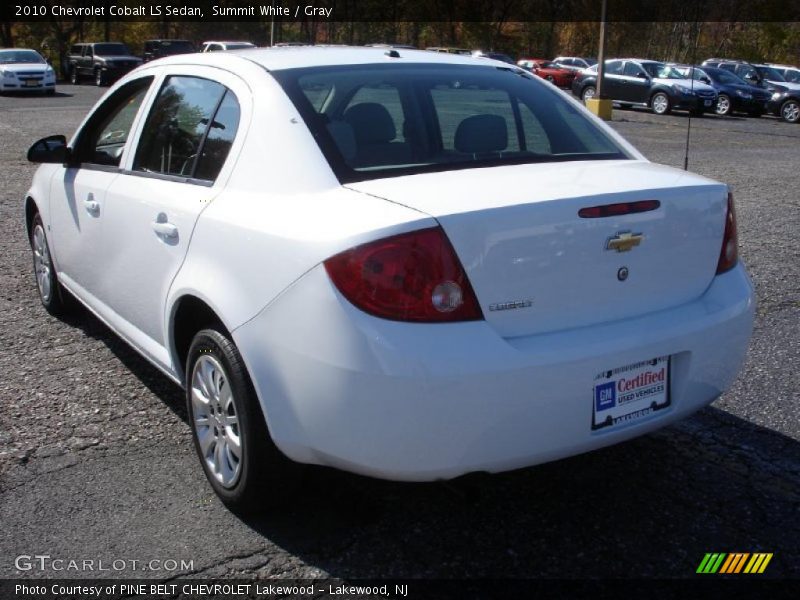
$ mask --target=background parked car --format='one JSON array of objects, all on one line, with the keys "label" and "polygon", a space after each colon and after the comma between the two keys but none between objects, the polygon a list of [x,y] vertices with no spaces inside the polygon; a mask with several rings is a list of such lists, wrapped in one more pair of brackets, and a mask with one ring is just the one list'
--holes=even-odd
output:
[{"label": "background parked car", "polygon": [[26,91],[42,91],[48,94],[55,94],[55,72],[42,56],[36,50],[21,48],[0,49],[0,93]]},{"label": "background parked car", "polygon": [[252,43],[244,41],[205,41],[203,45],[201,52],[225,51],[243,49],[254,48],[257,46]]},{"label": "background parked car", "polygon": [[70,82],[78,85],[84,77],[92,77],[94,82],[98,86],[108,85],[142,63],[142,59],[132,55],[126,44],[115,42],[105,42],[101,43],[79,43],[72,46],[68,57]]},{"label": "background parked car", "polygon": [[196,48],[193,42],[186,40],[164,39],[149,40],[144,43],[144,52],[143,56],[144,62],[146,62],[167,56],[179,54],[183,54],[196,52]]},{"label": "background parked car", "polygon": [[580,71],[593,66],[597,65],[597,60],[593,58],[583,57],[576,57],[561,56],[554,58],[552,62],[565,68],[576,71]]},{"label": "background parked car", "polygon": [[517,65],[522,67],[530,71],[536,75],[553,83],[559,87],[569,88],[570,87],[578,71],[563,67],[549,60],[533,58],[525,58],[517,61]]},{"label": "background parked car", "polygon": [[[673,68],[661,62],[629,58],[606,61],[603,89],[604,96],[613,100],[623,106],[647,106],[657,114],[666,114],[673,110],[689,110],[692,114],[700,115],[707,111],[713,110],[717,100],[717,95],[712,86],[698,81],[694,82],[686,78]],[[597,65],[578,73],[572,85],[572,92],[584,101],[595,96],[597,85]]]},{"label": "background parked car", "polygon": [[674,65],[677,70],[687,78],[691,75],[694,79],[711,85],[717,93],[717,101],[715,107],[716,114],[723,116],[729,115],[735,112],[744,112],[751,116],[757,117],[762,115],[767,109],[767,105],[771,96],[770,92],[762,88],[750,84],[730,71],[714,67],[704,67],[684,65]]},{"label": "background parked car", "polygon": [[734,72],[745,80],[765,89],[771,93],[771,97],[767,107],[768,112],[777,115],[785,121],[792,123],[800,122],[800,84],[788,82],[778,70],[766,64],[754,64],[742,61],[719,59],[707,59],[702,65],[714,66]]}]

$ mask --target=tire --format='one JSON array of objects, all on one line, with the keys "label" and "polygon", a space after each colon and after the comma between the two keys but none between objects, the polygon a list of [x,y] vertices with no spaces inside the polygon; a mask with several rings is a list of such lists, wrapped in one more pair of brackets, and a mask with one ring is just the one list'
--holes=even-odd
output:
[{"label": "tire", "polygon": [[101,87],[106,85],[106,78],[102,70],[103,69],[96,68],[94,71],[94,82],[97,87]]},{"label": "tire", "polygon": [[280,504],[288,499],[299,478],[300,466],[286,458],[275,446],[270,438],[261,407],[239,351],[228,335],[216,328],[206,328],[195,335],[188,352],[185,383],[188,415],[192,430],[195,449],[207,478],[215,492],[225,505],[234,512],[244,514]]},{"label": "tire", "polygon": [[80,80],[80,76],[78,71],[77,66],[73,66],[70,70],[70,83],[73,85],[80,85],[81,81]]},{"label": "tire", "polygon": [[34,273],[40,300],[47,311],[54,316],[62,316],[69,312],[70,304],[68,300],[68,294],[60,285],[53,265],[45,230],[41,217],[37,211],[32,221],[29,240],[32,252]]},{"label": "tire", "polygon": [[663,92],[656,92],[651,98],[650,107],[655,114],[664,115],[669,114],[671,110],[671,103],[668,95]]},{"label": "tire", "polygon": [[596,88],[593,86],[586,86],[581,93],[581,98],[585,104],[588,99],[593,99],[596,95]]},{"label": "tire", "polygon": [[800,122],[800,101],[790,98],[783,103],[780,108],[780,117],[785,121],[791,123],[796,123]]},{"label": "tire", "polygon": [[715,113],[720,116],[727,116],[731,115],[733,111],[732,106],[731,98],[726,94],[720,94],[717,99],[715,106]]}]

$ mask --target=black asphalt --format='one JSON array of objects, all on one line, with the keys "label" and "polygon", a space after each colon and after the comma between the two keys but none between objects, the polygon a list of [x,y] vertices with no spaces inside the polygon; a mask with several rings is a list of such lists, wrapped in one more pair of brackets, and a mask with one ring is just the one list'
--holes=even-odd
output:
[{"label": "black asphalt", "polygon": [[[57,97],[0,97],[0,524],[0,577],[48,577],[145,576],[172,577],[188,571],[62,572],[14,569],[16,556],[39,554],[69,560],[191,560],[193,572],[206,576],[313,577],[691,577],[706,552],[774,552],[765,577],[800,577],[800,250],[800,127],[769,117],[758,119],[704,117],[691,120],[690,170],[730,183],[737,202],[741,254],[756,284],[759,308],[748,361],[735,386],[711,407],[678,424],[626,444],[542,466],[494,476],[474,476],[439,484],[402,484],[377,481],[323,469],[316,470],[290,508],[244,521],[227,512],[206,484],[192,448],[181,391],[95,319],[82,312],[63,323],[47,315],[38,301],[22,217],[22,200],[35,168],[24,160],[28,145],[43,135],[72,132],[102,91],[92,86],[61,86]],[[612,125],[653,161],[682,167],[688,120],[684,115],[658,117],[641,110],[616,111]]]}]

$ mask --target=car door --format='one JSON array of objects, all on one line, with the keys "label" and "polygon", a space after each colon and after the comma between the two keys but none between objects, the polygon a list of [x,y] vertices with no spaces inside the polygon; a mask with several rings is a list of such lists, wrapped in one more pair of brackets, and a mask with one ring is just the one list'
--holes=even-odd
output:
[{"label": "car door", "polygon": [[651,85],[650,79],[641,66],[634,62],[630,61],[625,61],[621,78],[623,83],[620,95],[620,100],[638,103],[647,103]]},{"label": "car door", "polygon": [[603,97],[615,100],[619,100],[620,96],[623,92],[623,83],[622,79],[623,61],[619,60],[612,60],[605,63],[604,77],[602,85],[602,89]]},{"label": "car door", "polygon": [[136,148],[126,158],[126,167],[107,192],[107,221],[101,246],[104,274],[99,293],[102,300],[114,313],[111,317],[121,332],[155,360],[170,367],[165,341],[165,300],[171,284],[182,263],[190,242],[195,223],[203,210],[222,189],[234,154],[230,151],[249,114],[249,88],[241,79],[227,72],[206,67],[185,66],[178,72],[165,72],[145,117],[140,122]]},{"label": "car door", "polygon": [[105,201],[108,188],[118,175],[121,158],[130,138],[130,132],[153,78],[141,77],[115,91],[92,112],[71,142],[71,158],[67,166],[60,166],[51,180],[49,208],[51,237],[58,275],[62,282],[94,308],[94,296],[100,273],[100,249],[105,216]]}]

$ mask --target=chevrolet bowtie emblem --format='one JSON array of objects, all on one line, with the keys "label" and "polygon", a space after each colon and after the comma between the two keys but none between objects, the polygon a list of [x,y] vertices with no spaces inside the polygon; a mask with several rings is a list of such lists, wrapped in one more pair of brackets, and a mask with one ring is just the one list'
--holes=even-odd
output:
[{"label": "chevrolet bowtie emblem", "polygon": [[606,245],[606,250],[615,250],[618,252],[626,252],[639,245],[645,237],[640,233],[620,232],[608,239]]}]

